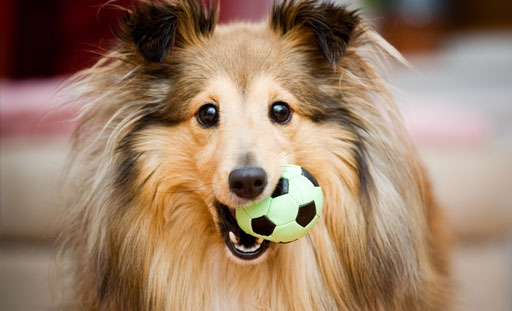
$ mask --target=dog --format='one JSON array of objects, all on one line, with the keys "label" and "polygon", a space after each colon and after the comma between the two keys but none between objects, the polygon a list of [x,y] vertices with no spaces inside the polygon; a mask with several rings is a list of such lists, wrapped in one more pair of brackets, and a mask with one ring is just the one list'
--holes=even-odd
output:
[{"label": "dog", "polygon": [[[404,61],[400,54],[378,35],[358,13],[334,2],[314,0],[283,0],[274,2],[267,22],[217,25],[218,5],[191,0],[142,2],[126,12],[117,30],[118,44],[92,67],[79,73],[71,84],[72,102],[82,105],[74,138],[68,185],[71,198],[67,232],[63,235],[62,248],[72,266],[73,278],[72,302],[77,310],[384,310],[388,311],[449,310],[451,297],[448,236],[425,173],[404,128],[385,79],[387,60]],[[286,164],[298,164],[312,173],[323,188],[324,212],[310,234],[288,244],[273,243],[250,236],[241,231],[233,217],[236,207],[268,197],[274,189]],[[233,171],[246,170],[237,181],[239,187],[233,186]]]}]

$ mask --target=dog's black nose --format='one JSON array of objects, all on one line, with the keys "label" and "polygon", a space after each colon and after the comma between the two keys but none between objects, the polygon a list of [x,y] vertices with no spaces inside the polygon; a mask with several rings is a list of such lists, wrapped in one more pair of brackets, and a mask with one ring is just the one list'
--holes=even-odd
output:
[{"label": "dog's black nose", "polygon": [[240,197],[248,199],[252,199],[256,197],[262,193],[267,183],[267,177],[266,173],[262,168],[256,167],[249,167],[245,168],[237,169],[230,173],[229,178],[229,187],[234,193]]}]

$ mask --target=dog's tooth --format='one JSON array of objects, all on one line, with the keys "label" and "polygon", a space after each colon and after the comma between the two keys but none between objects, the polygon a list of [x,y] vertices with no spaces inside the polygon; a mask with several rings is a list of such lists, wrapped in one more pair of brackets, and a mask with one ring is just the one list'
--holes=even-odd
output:
[{"label": "dog's tooth", "polygon": [[253,247],[247,247],[244,245],[235,243],[234,246],[239,251],[247,253],[257,251],[261,246],[261,244],[257,244],[252,246]]},{"label": "dog's tooth", "polygon": [[257,244],[253,246],[247,251],[249,252],[253,252],[257,250],[261,247],[261,244]]},{"label": "dog's tooth", "polygon": [[235,244],[238,243],[236,236],[233,232],[230,231],[229,234],[229,238],[231,242]]},{"label": "dog's tooth", "polygon": [[245,246],[240,244],[234,244],[235,248],[240,251],[245,252],[247,252]]},{"label": "dog's tooth", "polygon": [[231,242],[235,244],[237,244],[239,241],[238,237],[231,231],[229,231],[229,237]]},{"label": "dog's tooth", "polygon": [[230,231],[229,234],[230,239],[236,249],[242,252],[247,253],[253,252],[256,251],[261,248],[261,246],[264,240],[261,238],[256,239],[256,242],[250,247],[244,245],[239,243],[239,239],[234,233]]}]

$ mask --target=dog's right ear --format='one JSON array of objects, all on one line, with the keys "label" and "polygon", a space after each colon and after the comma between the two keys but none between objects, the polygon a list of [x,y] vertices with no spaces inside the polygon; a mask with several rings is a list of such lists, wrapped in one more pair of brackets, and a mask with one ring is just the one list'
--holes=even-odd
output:
[{"label": "dog's right ear", "polygon": [[176,47],[182,47],[196,43],[204,37],[207,37],[213,33],[217,20],[217,6],[210,4],[207,8],[198,0],[181,0],[173,2],[160,2],[156,3],[148,2],[144,2],[138,7],[126,13],[121,24],[118,33],[118,37],[124,42],[135,47],[138,52],[148,61],[153,62],[163,62],[169,51]]}]

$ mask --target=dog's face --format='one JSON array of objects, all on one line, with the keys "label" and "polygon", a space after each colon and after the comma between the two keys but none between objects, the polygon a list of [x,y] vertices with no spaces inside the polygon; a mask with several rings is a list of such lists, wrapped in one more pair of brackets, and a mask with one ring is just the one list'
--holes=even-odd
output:
[{"label": "dog's face", "polygon": [[211,189],[212,197],[204,198],[205,202],[216,209],[213,214],[220,224],[220,229],[227,245],[236,257],[253,260],[264,252],[269,243],[245,234],[236,224],[233,217],[235,207],[269,196],[275,187],[285,164],[294,161],[292,149],[295,143],[295,131],[300,122],[300,118],[295,109],[297,101],[271,77],[257,75],[248,79],[246,89],[241,88],[238,83],[228,76],[215,78],[207,88],[197,96],[191,106],[194,116],[187,122],[193,138],[197,173],[203,183]]},{"label": "dog's face", "polygon": [[[325,133],[335,127],[340,137],[344,137],[348,148],[354,139],[353,124],[345,108],[339,105],[339,79],[335,65],[346,51],[346,47],[358,20],[354,14],[331,4],[316,8],[314,2],[295,3],[285,1],[273,8],[270,24],[237,24],[214,29],[214,14],[202,10],[194,0],[175,5],[143,7],[128,15],[123,36],[125,41],[135,45],[137,61],[141,63],[138,77],[156,83],[147,86],[154,93],[161,92],[165,97],[148,109],[151,113],[140,116],[147,124],[138,125],[130,137],[136,137],[135,152],[148,159],[139,164],[139,181],[146,184],[148,193],[171,192],[178,188],[198,196],[202,206],[209,210],[211,219],[231,258],[248,261],[265,258],[266,250],[280,247],[246,234],[237,225],[234,216],[236,207],[268,197],[275,188],[285,164],[290,163],[302,165],[323,181],[323,164],[327,161],[321,137],[332,135]],[[356,155],[348,151],[344,154],[346,163],[354,163]],[[167,29],[163,26],[170,16],[176,20]],[[172,184],[163,182],[173,178]]]},{"label": "dog's face", "polygon": [[[284,77],[296,76],[302,68],[293,68],[281,51],[289,48],[269,32],[265,33],[263,29],[254,29],[243,24],[225,30],[221,28],[201,46],[194,48],[208,53],[201,53],[186,61],[190,67],[199,62],[205,62],[215,69],[207,73],[202,72],[204,84],[187,105],[188,119],[179,126],[186,127],[189,134],[196,173],[208,195],[201,198],[210,209],[228,249],[237,258],[248,260],[256,259],[266,251],[270,243],[247,235],[239,228],[234,219],[235,209],[239,206],[270,196],[276,185],[286,163],[296,163],[303,150],[315,147],[305,145],[309,135],[315,137],[314,133],[306,131],[314,126],[305,113],[304,104],[288,90],[301,86],[286,84]],[[193,80],[189,77],[199,70],[190,68],[186,80]]]}]

